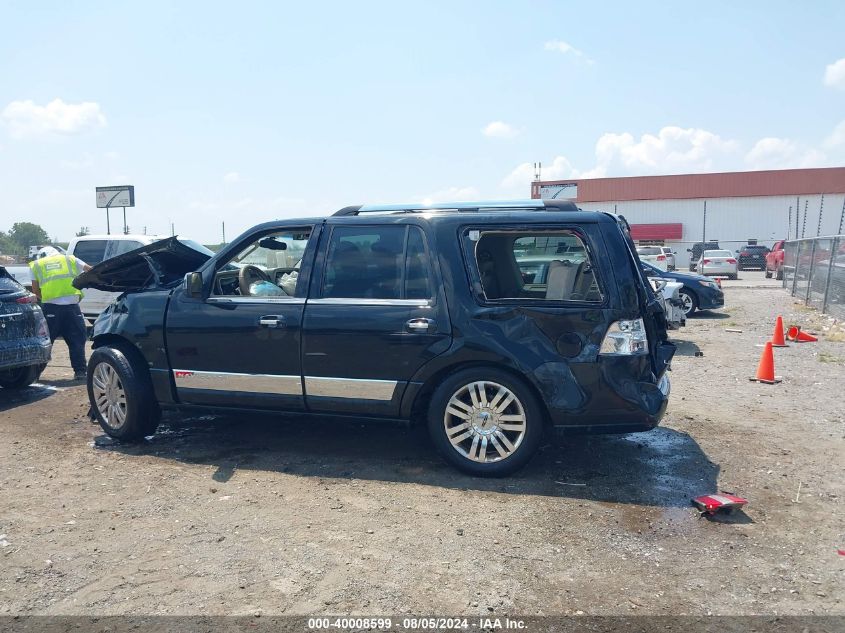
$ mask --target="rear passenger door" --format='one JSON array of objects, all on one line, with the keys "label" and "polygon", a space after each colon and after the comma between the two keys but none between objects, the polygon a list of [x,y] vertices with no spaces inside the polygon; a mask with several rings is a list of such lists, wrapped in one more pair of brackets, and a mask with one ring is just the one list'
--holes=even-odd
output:
[{"label": "rear passenger door", "polygon": [[429,253],[426,235],[421,226],[408,224],[362,224],[356,223],[329,223],[321,243],[303,322],[303,375],[307,407],[314,411],[358,413],[377,416],[397,416],[404,390],[412,376],[429,360],[447,349],[450,341],[450,327],[444,300],[437,289],[441,287]]}]

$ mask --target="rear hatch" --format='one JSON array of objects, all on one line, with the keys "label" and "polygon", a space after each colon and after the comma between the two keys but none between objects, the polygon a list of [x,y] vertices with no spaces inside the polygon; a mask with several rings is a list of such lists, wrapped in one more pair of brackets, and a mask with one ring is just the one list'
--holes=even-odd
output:
[{"label": "rear hatch", "polygon": [[655,376],[659,379],[664,374],[670,363],[676,349],[675,345],[668,341],[668,326],[666,314],[661,301],[656,295],[639,263],[639,259],[634,241],[631,237],[629,224],[624,217],[608,214],[615,218],[627,245],[630,264],[634,275],[639,279],[639,301],[643,320],[648,337],[649,345],[649,351]]},{"label": "rear hatch", "polygon": [[175,237],[170,237],[128,252],[103,262],[76,277],[72,284],[79,289],[92,288],[109,292],[134,292],[146,289],[171,287],[188,273],[195,271],[213,256],[213,252],[196,242]]},{"label": "rear hatch", "polygon": [[43,318],[34,297],[19,284],[4,268],[0,266],[0,365],[5,359],[11,349],[29,343],[28,339],[45,336],[41,329]]}]

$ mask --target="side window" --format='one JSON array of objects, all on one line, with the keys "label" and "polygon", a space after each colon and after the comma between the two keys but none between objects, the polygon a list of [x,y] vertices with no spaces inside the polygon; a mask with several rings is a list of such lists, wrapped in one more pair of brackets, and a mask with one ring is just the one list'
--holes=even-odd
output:
[{"label": "side window", "polygon": [[404,298],[411,299],[432,299],[432,286],[430,278],[430,270],[426,255],[422,229],[412,226],[409,229],[405,262],[405,293]]},{"label": "side window", "polygon": [[134,240],[113,240],[111,246],[109,257],[116,257],[130,251],[138,248],[142,246],[141,242]]},{"label": "side window", "polygon": [[601,302],[602,296],[586,246],[580,237],[573,231],[505,231],[470,231],[475,242],[474,249],[481,284],[486,300],[580,301]]},{"label": "side window", "polygon": [[312,227],[305,227],[272,232],[263,234],[247,244],[232,257],[220,265],[216,272],[212,290],[212,296],[283,297],[297,296],[300,265],[311,236]]},{"label": "side window", "polygon": [[84,240],[77,243],[74,249],[73,255],[87,264],[92,266],[101,263],[105,257],[105,253],[108,242],[105,240]]},{"label": "side window", "polygon": [[430,299],[432,287],[422,231],[418,227],[408,226],[334,226],[328,247],[321,297],[329,298],[372,299]]}]

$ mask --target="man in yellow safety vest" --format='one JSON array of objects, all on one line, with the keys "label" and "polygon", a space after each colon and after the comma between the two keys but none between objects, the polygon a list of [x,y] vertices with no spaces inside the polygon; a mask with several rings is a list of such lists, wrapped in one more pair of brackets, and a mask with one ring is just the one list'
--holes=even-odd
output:
[{"label": "man in yellow safety vest", "polygon": [[33,292],[39,300],[47,320],[51,341],[55,341],[58,336],[62,336],[68,346],[75,380],[84,380],[86,376],[85,344],[87,337],[86,322],[79,306],[82,295],[81,291],[73,287],[72,279],[85,270],[90,270],[90,266],[70,255],[63,254],[56,249],[48,246],[40,249],[35,259],[30,264]]}]

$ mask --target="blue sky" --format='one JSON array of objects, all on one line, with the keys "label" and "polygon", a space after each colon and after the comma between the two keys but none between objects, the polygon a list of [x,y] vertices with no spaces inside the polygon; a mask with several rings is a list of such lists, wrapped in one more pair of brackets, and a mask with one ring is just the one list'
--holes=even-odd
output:
[{"label": "blue sky", "polygon": [[20,220],[40,222],[51,235],[67,241],[82,224],[104,233],[105,214],[95,208],[94,186],[134,183],[137,207],[128,213],[131,230],[164,233],[174,221],[178,233],[207,242],[220,240],[220,223],[225,219],[228,238],[256,223],[277,217],[326,214],[349,203],[528,196],[532,162],[543,161],[545,178],[845,165],[845,2],[769,2],[696,4],[517,2],[334,3],[230,2],[10,2],[0,4],[0,231]]}]

